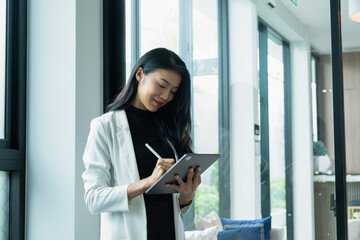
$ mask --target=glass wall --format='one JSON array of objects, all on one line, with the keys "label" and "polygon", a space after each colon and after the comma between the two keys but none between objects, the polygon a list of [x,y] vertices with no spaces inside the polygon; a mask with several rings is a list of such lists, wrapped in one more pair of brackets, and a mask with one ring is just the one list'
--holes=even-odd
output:
[{"label": "glass wall", "polygon": [[268,40],[268,98],[269,120],[269,131],[270,181],[271,209],[272,223],[276,226],[286,226],[286,209],[285,186],[285,117],[284,80],[283,46],[280,38],[269,31]]},{"label": "glass wall", "polygon": [[330,4],[324,4],[323,8],[326,25],[323,26],[327,33],[322,36],[323,44],[312,44],[312,54],[309,62],[310,66],[310,71],[312,117],[312,125],[313,167],[314,197],[315,235],[315,239],[323,240],[327,239],[336,240],[336,222],[335,213],[331,209],[332,199],[336,200],[335,191],[335,174],[334,135],[333,86],[332,83],[333,77],[332,72],[331,43],[330,8]]},{"label": "glass wall", "polygon": [[[357,6],[359,6],[359,1],[350,1],[341,1],[341,5],[342,13],[341,17],[342,35],[342,49],[343,71],[343,81],[344,115],[345,131],[346,163],[345,174],[346,172],[346,201],[347,207],[346,207],[348,223],[348,239],[355,239],[355,237],[359,238],[360,208],[360,137],[360,108],[359,110],[360,99],[360,22],[355,22],[350,19],[349,13],[354,12],[354,4],[357,2]],[[351,2],[353,6],[350,9],[349,7]],[[355,10],[359,11],[360,9],[358,8]]]},{"label": "glass wall", "polygon": [[179,0],[154,0],[150,1],[146,0],[141,0],[140,3],[140,56],[154,48],[160,47],[164,47],[170,49],[175,52],[179,54]]},{"label": "glass wall", "polygon": [[[219,100],[218,93],[219,89],[218,66],[218,29],[217,6],[217,0],[193,0],[193,24],[192,22],[193,29],[193,112],[194,152],[199,153],[219,153],[218,132],[219,127],[218,118],[218,110]],[[202,183],[197,192],[195,200],[195,214],[205,217],[209,213],[213,211],[219,212],[219,167],[217,160],[202,176]]]}]

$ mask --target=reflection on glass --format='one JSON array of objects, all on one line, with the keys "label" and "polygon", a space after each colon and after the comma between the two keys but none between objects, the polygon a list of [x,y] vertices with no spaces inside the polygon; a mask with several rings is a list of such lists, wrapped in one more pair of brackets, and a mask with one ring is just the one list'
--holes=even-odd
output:
[{"label": "reflection on glass", "polygon": [[5,135],[5,82],[5,43],[6,23],[5,25],[6,19],[6,0],[0,0],[0,139],[3,139]]},{"label": "reflection on glass", "polygon": [[[194,152],[201,153],[219,153],[218,142],[218,77],[213,75],[209,75],[205,76],[194,77],[193,81],[194,87],[194,91],[193,95],[194,101]],[[213,211],[219,212],[219,194],[218,190],[219,178],[219,173],[218,162],[212,165],[202,176],[202,184],[198,187],[195,203],[195,214],[205,217],[209,213]]]},{"label": "reflection on glass", "polygon": [[8,172],[2,171],[0,171],[0,239],[9,239],[8,231],[9,229],[9,176]]},{"label": "reflection on glass", "polygon": [[140,3],[140,41],[141,45],[140,47],[141,55],[154,48],[163,47],[170,49],[178,54],[179,52],[179,0],[141,0]]},{"label": "reflection on glass", "polygon": [[269,34],[268,43],[268,86],[269,120],[269,143],[270,165],[270,183],[271,207],[272,223],[276,226],[286,226],[286,214],[285,181],[285,149],[284,122],[285,118],[284,113],[284,75],[283,50],[281,41],[271,34]]},{"label": "reflection on glass", "polygon": [[359,236],[360,208],[360,153],[360,112],[359,108],[360,98],[360,44],[359,40],[360,36],[360,29],[359,24],[350,20],[349,15],[345,12],[348,8],[348,4],[357,2],[359,7],[359,1],[341,1],[341,9],[345,9],[342,14],[342,19],[341,23],[342,27],[343,51],[343,76],[344,88],[345,132],[346,155],[347,193],[348,232],[349,240],[354,236]]},{"label": "reflection on glass", "polygon": [[[217,0],[193,0],[193,97],[194,147],[194,152],[203,153],[219,153],[218,132],[218,55]],[[219,213],[219,170],[218,161],[202,174],[202,182],[197,191],[195,199],[195,214],[204,217],[212,211]]]},{"label": "reflection on glass", "polygon": [[311,87],[312,105],[312,125],[313,129],[312,133],[313,139],[314,142],[318,141],[318,135],[317,116],[317,97],[316,78],[316,62],[314,57],[311,57]]}]

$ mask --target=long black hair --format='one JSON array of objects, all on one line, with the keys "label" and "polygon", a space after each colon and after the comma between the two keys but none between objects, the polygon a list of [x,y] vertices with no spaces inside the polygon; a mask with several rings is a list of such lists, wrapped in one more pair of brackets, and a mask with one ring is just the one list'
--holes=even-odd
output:
[{"label": "long black hair", "polygon": [[135,97],[137,92],[138,84],[136,77],[136,70],[141,67],[145,75],[160,69],[176,71],[181,77],[181,82],[178,89],[175,94],[173,99],[163,107],[158,110],[155,114],[157,119],[156,124],[163,143],[166,143],[166,139],[170,140],[179,155],[191,152],[191,139],[190,135],[191,129],[190,103],[191,99],[190,80],[190,75],[185,64],[176,53],[164,48],[156,48],[144,54],[135,65],[130,75],[128,82],[113,102],[107,107],[107,111],[113,111],[125,109],[131,104]]}]

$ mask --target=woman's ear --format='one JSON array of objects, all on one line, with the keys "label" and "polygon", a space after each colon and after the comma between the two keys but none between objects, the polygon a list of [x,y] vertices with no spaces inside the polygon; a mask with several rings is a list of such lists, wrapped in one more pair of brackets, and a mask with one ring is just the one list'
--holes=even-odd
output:
[{"label": "woman's ear", "polygon": [[143,77],[143,69],[140,67],[139,67],[136,72],[135,76],[136,76],[137,81],[140,81]]}]

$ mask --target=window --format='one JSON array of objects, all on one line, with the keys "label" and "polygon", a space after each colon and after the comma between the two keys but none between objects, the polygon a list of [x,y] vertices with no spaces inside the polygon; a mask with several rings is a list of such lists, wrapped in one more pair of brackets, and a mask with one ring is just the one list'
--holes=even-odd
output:
[{"label": "window", "polygon": [[[192,135],[194,152],[205,153],[219,153],[219,134],[219,106],[222,101],[219,96],[219,82],[218,15],[218,0],[157,0],[153,1],[139,0],[126,1],[127,27],[127,35],[131,34],[131,41],[127,41],[127,65],[134,65],[139,56],[154,48],[165,47],[179,54],[186,64],[192,77],[192,116],[193,130]],[[217,162],[202,175],[202,183],[197,192],[193,213],[203,216],[213,211],[219,212],[219,163]],[[189,223],[194,219],[186,219],[184,224]],[[128,62],[130,51],[131,53],[131,63]]]},{"label": "window", "polygon": [[25,221],[25,147],[26,131],[25,127],[26,103],[26,27],[27,26],[26,19],[26,0],[0,0],[0,239],[24,239]]},{"label": "window", "polygon": [[[218,95],[219,84],[218,69],[218,33],[217,4],[216,0],[198,0],[193,2],[193,13],[192,17],[193,21],[193,75],[193,110],[194,152],[205,153],[219,153],[218,132],[218,128],[219,124],[218,119],[219,112],[218,107],[219,96]],[[202,184],[200,185],[195,198],[195,214],[204,217],[212,211],[216,211],[219,215],[219,166],[217,160],[202,176]]]},{"label": "window", "polygon": [[260,21],[259,28],[259,57],[260,97],[259,105],[260,113],[261,145],[261,208],[263,217],[272,216],[272,226],[286,227],[287,239],[293,239],[292,198],[292,173],[291,140],[290,95],[289,58],[289,45],[282,37]]},{"label": "window", "polygon": [[167,48],[179,54],[179,0],[151,0],[153,1],[141,0],[140,3],[140,54],[141,56],[145,53],[154,48],[161,47]]}]

